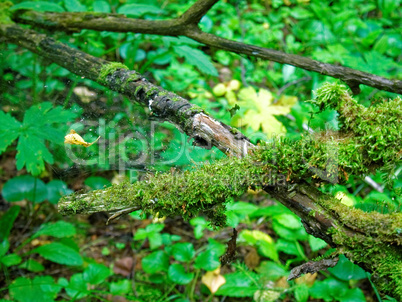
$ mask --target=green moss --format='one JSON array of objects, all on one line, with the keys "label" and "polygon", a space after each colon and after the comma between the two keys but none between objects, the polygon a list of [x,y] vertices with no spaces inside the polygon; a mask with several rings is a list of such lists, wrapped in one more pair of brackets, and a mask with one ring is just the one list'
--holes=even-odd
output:
[{"label": "green moss", "polygon": [[348,94],[345,86],[338,84],[326,84],[319,88],[316,93],[317,97],[313,102],[322,110],[329,108],[337,110],[339,114],[339,118],[341,126],[341,132],[348,136],[353,137],[354,145],[350,144],[348,150],[343,151],[357,155],[349,164],[361,167],[359,173],[368,172],[365,168],[367,160],[373,165],[380,166],[382,171],[388,174],[387,185],[390,186],[392,182],[391,177],[397,164],[402,158],[402,123],[399,122],[402,115],[402,100],[399,96],[392,100],[387,100],[373,106],[367,108],[359,104]]},{"label": "green moss", "polygon": [[146,96],[149,98],[153,97],[154,95],[159,93],[160,89],[156,87],[149,87],[151,88],[147,88],[146,92]]},{"label": "green moss", "polygon": [[159,94],[159,96],[168,96],[169,94],[169,92],[167,91],[160,91]]},{"label": "green moss", "polygon": [[240,131],[233,127],[230,129],[230,132],[235,135],[239,133],[240,133]]},{"label": "green moss", "polygon": [[398,300],[402,300],[402,256],[401,249],[396,246],[391,246],[387,243],[381,242],[381,238],[371,237],[362,234],[360,235],[349,236],[343,232],[333,228],[331,234],[334,241],[340,248],[337,248],[339,252],[344,254],[351,260],[363,266],[364,269],[372,271],[372,278],[379,290],[385,293],[388,293]]},{"label": "green moss", "polygon": [[9,8],[13,6],[13,3],[9,1],[5,1],[5,2],[0,3],[0,24],[12,24],[14,23],[11,18],[11,13],[9,10]]},{"label": "green moss", "polygon": [[200,106],[196,105],[192,105],[190,109],[188,110],[193,114],[203,113],[205,112]]},{"label": "green moss", "polygon": [[98,80],[99,82],[103,84],[106,83],[106,79],[107,77],[115,72],[120,69],[127,69],[129,68],[125,65],[121,63],[117,62],[113,62],[108,64],[103,65],[99,73]]}]

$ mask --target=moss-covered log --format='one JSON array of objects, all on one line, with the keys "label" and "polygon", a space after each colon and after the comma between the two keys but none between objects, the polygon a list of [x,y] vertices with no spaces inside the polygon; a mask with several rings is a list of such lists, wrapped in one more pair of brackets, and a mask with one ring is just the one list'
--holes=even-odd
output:
[{"label": "moss-covered log", "polygon": [[100,190],[63,197],[59,204],[59,211],[63,214],[87,213],[102,211],[115,211],[127,208],[136,208],[155,215],[164,216],[178,215],[188,219],[204,212],[213,224],[218,227],[225,225],[225,204],[230,197],[242,195],[249,188],[263,188],[300,217],[307,232],[326,241],[330,245],[367,270],[373,273],[373,279],[381,290],[395,297],[402,298],[401,280],[402,276],[402,213],[383,214],[377,213],[368,213],[348,207],[335,198],[327,195],[307,184],[294,185],[286,182],[285,177],[268,165],[258,162],[264,151],[256,151],[254,155],[242,159],[232,158],[225,159],[213,164],[205,165],[198,169],[176,174],[170,173],[151,175],[145,180],[133,184],[125,183]]}]

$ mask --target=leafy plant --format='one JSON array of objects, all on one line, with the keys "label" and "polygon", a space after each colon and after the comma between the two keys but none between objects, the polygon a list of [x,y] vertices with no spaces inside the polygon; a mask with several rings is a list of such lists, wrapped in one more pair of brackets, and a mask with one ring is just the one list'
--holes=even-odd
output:
[{"label": "leafy plant", "polygon": [[21,175],[23,176],[18,176],[11,179],[6,182],[3,187],[2,194],[4,199],[9,202],[13,202],[20,201],[25,199],[33,202],[34,203],[38,203],[47,200],[53,204],[57,203],[61,196],[72,193],[72,190],[68,189],[66,183],[60,180],[53,180],[46,184],[41,180],[37,178],[33,177],[29,175]]},{"label": "leafy plant", "polygon": [[54,158],[52,154],[45,145],[46,140],[59,145],[63,145],[64,135],[61,125],[71,121],[78,115],[72,111],[65,110],[60,106],[55,107],[49,102],[43,102],[28,109],[25,113],[24,118],[22,123],[17,120],[9,114],[0,111],[0,154],[4,152],[8,146],[12,144],[13,141],[18,139],[17,150],[17,168],[21,169],[25,166],[28,172],[35,176],[39,175],[45,170],[44,162],[54,164]]}]

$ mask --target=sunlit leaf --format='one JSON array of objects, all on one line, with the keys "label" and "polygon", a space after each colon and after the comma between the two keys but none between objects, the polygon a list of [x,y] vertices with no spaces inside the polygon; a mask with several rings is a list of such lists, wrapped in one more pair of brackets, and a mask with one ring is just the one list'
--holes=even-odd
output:
[{"label": "sunlit leaf", "polygon": [[222,285],[226,283],[226,280],[224,276],[220,275],[220,267],[219,267],[215,270],[206,272],[202,277],[202,283],[207,286],[210,291],[210,292],[214,294]]},{"label": "sunlit leaf", "polygon": [[65,136],[65,139],[64,143],[69,144],[77,145],[81,145],[85,147],[88,147],[97,142],[100,138],[100,136],[93,142],[92,143],[88,143],[78,134],[77,134],[75,130],[71,129],[69,134]]},{"label": "sunlit leaf", "polygon": [[282,103],[273,104],[274,99],[272,95],[268,90],[262,89],[257,93],[251,86],[240,90],[238,97],[242,101],[247,102],[246,105],[250,107],[245,113],[243,118],[235,120],[235,126],[239,127],[244,125],[248,125],[255,131],[261,130],[268,135],[285,133],[286,131],[285,127],[273,116],[276,115],[285,115],[289,113],[292,106],[296,103],[297,99],[296,97],[283,97]]}]

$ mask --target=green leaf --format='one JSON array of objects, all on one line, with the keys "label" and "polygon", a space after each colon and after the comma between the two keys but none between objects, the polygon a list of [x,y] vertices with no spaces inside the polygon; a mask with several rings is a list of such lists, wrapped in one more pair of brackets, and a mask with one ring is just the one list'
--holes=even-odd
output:
[{"label": "green leaf", "polygon": [[110,181],[102,177],[92,176],[90,177],[88,177],[84,182],[84,184],[90,187],[95,190],[102,189],[106,186],[107,187],[111,186],[111,185]]},{"label": "green leaf", "polygon": [[242,202],[235,202],[231,203],[228,203],[227,206],[227,210],[235,212],[235,213],[243,216],[243,217],[247,216],[256,211],[259,209],[256,205],[250,203]]},{"label": "green leaf", "polygon": [[300,224],[300,228],[296,229],[292,229],[285,227],[281,224],[275,220],[274,220],[272,224],[272,226],[274,230],[281,238],[292,241],[297,240],[306,240],[308,235],[303,227]]},{"label": "green leaf", "polygon": [[36,238],[42,235],[46,235],[51,236],[58,238],[68,237],[72,236],[76,234],[76,231],[75,226],[70,223],[62,221],[57,221],[59,222],[52,223],[48,223],[42,224],[40,228],[33,236],[33,238]]},{"label": "green leaf", "polygon": [[87,282],[94,285],[99,284],[105,281],[112,274],[109,268],[101,264],[93,263],[95,264],[89,264],[87,268],[84,270],[83,275],[83,279]]},{"label": "green leaf", "polygon": [[11,7],[10,11],[23,9],[27,9],[34,10],[42,12],[47,11],[60,12],[64,12],[64,10],[60,5],[53,3],[45,1],[25,1]]},{"label": "green leaf", "polygon": [[7,267],[20,264],[22,259],[21,258],[20,256],[14,253],[10,254],[9,254],[1,258],[1,263]]},{"label": "green leaf", "polygon": [[111,9],[109,3],[105,1],[100,1],[98,0],[94,2],[93,7],[93,8],[95,12],[110,13],[111,11]]},{"label": "green leaf", "polygon": [[46,185],[47,189],[47,199],[50,203],[55,204],[57,204],[60,198],[65,195],[71,194],[73,191],[67,188],[67,184],[64,182],[60,180],[52,180]]},{"label": "green leaf", "polygon": [[302,246],[296,241],[290,241],[279,238],[276,244],[277,251],[281,251],[289,255],[294,255],[300,257],[305,257]]},{"label": "green leaf", "polygon": [[357,265],[354,264],[350,261],[343,255],[340,255],[339,260],[336,266],[332,268],[329,268],[328,271],[338,278],[345,281],[365,279],[367,276],[364,270]]},{"label": "green leaf", "polygon": [[40,272],[45,270],[43,269],[45,269],[43,265],[33,259],[28,259],[28,260],[22,263],[18,266],[19,268],[26,269],[32,272]]},{"label": "green leaf", "polygon": [[8,251],[10,246],[10,244],[8,240],[9,239],[5,239],[1,242],[0,243],[0,257],[4,256]]},{"label": "green leaf", "polygon": [[[20,210],[20,206],[13,206],[8,209],[8,210],[0,219],[0,242],[1,242],[6,239],[8,239],[10,232],[13,226],[14,222],[18,215]],[[4,189],[5,185],[3,186],[3,190],[2,192],[3,198],[7,200],[5,196],[4,195]]]},{"label": "green leaf", "polygon": [[308,300],[309,294],[309,290],[306,284],[299,284],[295,289],[295,290],[294,294],[297,302],[305,302]]},{"label": "green leaf", "polygon": [[187,242],[185,243],[177,243],[172,246],[172,252],[171,252],[174,258],[178,261],[187,262],[191,260],[194,256],[195,255],[195,251],[192,243]]},{"label": "green leaf", "polygon": [[256,270],[259,274],[270,280],[275,281],[284,276],[288,276],[289,272],[287,270],[283,265],[270,261],[262,261],[260,265]]},{"label": "green leaf", "polygon": [[77,0],[64,0],[64,4],[68,12],[84,12],[86,11],[86,7],[83,5]]},{"label": "green leaf", "polygon": [[174,241],[178,241],[182,238],[180,236],[176,235],[171,235],[166,233],[162,233],[164,234],[161,234],[162,240],[162,244],[166,246],[170,246],[172,245]]},{"label": "green leaf", "polygon": [[196,217],[192,219],[191,218],[190,223],[193,227],[194,225],[194,235],[196,239],[200,239],[203,235],[203,231],[206,229],[212,230],[213,229],[209,226],[207,221],[202,217]]},{"label": "green leaf", "polygon": [[47,197],[47,189],[45,184],[41,180],[36,178],[29,175],[21,175],[13,178],[6,182],[3,188],[2,192],[4,199],[10,202],[20,201],[26,199],[31,201],[37,203],[44,201]]},{"label": "green leaf", "polygon": [[63,132],[59,129],[50,125],[55,124],[63,124],[73,120],[77,116],[77,112],[73,110],[67,110],[60,106],[54,107],[52,103],[48,102],[43,102],[28,109],[24,117],[24,125],[38,125],[38,123],[44,125],[48,125],[50,129],[46,129],[46,131],[41,131],[44,130],[39,128],[41,135],[46,135],[51,130],[51,134],[62,134],[62,137],[58,138],[46,138],[55,142],[59,142],[63,145],[64,137]]},{"label": "green leaf", "polygon": [[83,274],[74,274],[70,279],[70,281],[66,281],[68,280],[64,278],[60,278],[58,281],[58,284],[62,285],[65,289],[68,295],[71,297],[75,299],[81,299],[89,294],[89,292],[87,288],[87,284],[84,280],[83,278]]},{"label": "green leaf", "polygon": [[226,283],[221,286],[215,294],[217,296],[240,297],[252,297],[259,288],[256,284],[259,278],[257,274],[252,272],[235,272],[235,273],[224,275],[225,279],[226,279]]},{"label": "green leaf", "polygon": [[203,269],[208,271],[212,271],[219,267],[220,263],[219,259],[220,255],[215,252],[217,251],[211,250],[206,250],[198,255],[193,266],[199,269]]},{"label": "green leaf", "polygon": [[114,295],[123,295],[127,294],[131,292],[132,288],[131,282],[129,280],[125,279],[126,280],[120,280],[116,282],[113,282],[109,283],[109,285],[110,293]]},{"label": "green leaf", "polygon": [[[44,102],[30,107],[25,113],[22,126],[18,126],[18,131],[19,139],[17,147],[17,168],[22,169],[25,165],[28,172],[37,175],[44,171],[44,161],[52,164],[54,160],[52,155],[46,147],[44,140],[48,140],[57,144],[63,145],[64,132],[62,131],[62,127],[66,127],[65,123],[72,120],[76,117],[77,113],[72,110],[65,110],[60,106],[53,108],[52,102]],[[0,135],[0,148],[5,148],[5,145],[9,143],[11,138],[16,136],[15,131],[17,123],[2,113],[0,118],[5,119],[12,125],[12,128],[6,136]],[[24,2],[27,3],[34,3],[34,5],[47,2],[40,2]],[[63,124],[58,127],[52,127],[54,123]]]},{"label": "green leaf", "polygon": [[156,251],[142,259],[142,266],[143,270],[147,273],[152,274],[162,271],[167,271],[169,266],[169,256],[163,251]]},{"label": "green leaf", "polygon": [[15,279],[10,286],[9,291],[12,298],[19,302],[53,302],[57,295],[60,289],[54,282],[53,278],[49,276],[39,276],[32,279],[22,277]]},{"label": "green leaf", "polygon": [[279,261],[279,257],[278,252],[274,243],[270,243],[266,241],[259,241],[257,245],[258,251],[262,256],[269,258],[275,261]]},{"label": "green leaf", "polygon": [[128,16],[137,17],[150,13],[153,14],[160,14],[164,12],[164,11],[157,7],[157,6],[145,4],[126,4],[122,6],[117,10],[117,13],[122,14],[124,14]]},{"label": "green leaf", "polygon": [[49,152],[44,143],[44,140],[37,137],[33,135],[29,136],[25,134],[20,136],[17,147],[18,152],[16,157],[17,161],[17,169],[21,170],[25,165],[28,172],[35,176],[39,175],[45,170],[44,161],[48,162],[49,164],[53,164],[54,160],[52,154]]},{"label": "green leaf", "polygon": [[[341,298],[340,300],[343,302],[365,302],[367,301],[364,294],[360,288],[352,288],[354,289],[349,289]],[[385,301],[384,299],[383,301]]]},{"label": "green leaf", "polygon": [[309,235],[308,238],[309,243],[312,251],[317,251],[327,246],[328,244],[323,240],[319,238],[317,238],[311,235]]},{"label": "green leaf", "polygon": [[290,15],[296,19],[305,19],[313,17],[313,13],[308,10],[300,7],[295,7],[290,11]]},{"label": "green leaf", "polygon": [[275,220],[282,225],[290,229],[298,229],[302,227],[302,225],[300,219],[294,215],[290,214],[282,214],[275,216],[274,219]]},{"label": "green leaf", "polygon": [[168,271],[168,275],[171,281],[172,281],[177,284],[183,285],[187,284],[192,281],[194,277],[194,273],[186,273],[185,268],[180,264],[173,264],[169,267]]},{"label": "green leaf", "polygon": [[226,249],[226,245],[219,242],[211,238],[208,239],[209,245],[207,246],[207,250],[210,250],[217,254],[219,257],[223,255],[225,253]]},{"label": "green leaf", "polygon": [[313,286],[309,290],[310,295],[314,298],[323,299],[327,301],[331,301],[334,299],[344,301],[339,298],[344,296],[348,290],[348,284],[337,280],[332,278],[328,278],[322,281],[316,281]]},{"label": "green leaf", "polygon": [[19,134],[19,128],[21,127],[21,123],[9,114],[7,114],[2,111],[0,111],[0,154],[4,152],[7,148],[14,140],[18,138]]},{"label": "green leaf", "polygon": [[150,224],[144,229],[138,229],[134,236],[134,240],[142,240],[148,238],[149,240],[151,249],[154,249],[162,245],[162,237],[160,233],[159,232],[164,228],[164,224]]},{"label": "green leaf", "polygon": [[32,253],[38,253],[44,258],[53,262],[66,265],[79,266],[83,264],[83,260],[79,253],[73,249],[61,243],[54,242],[49,244],[41,246],[33,250],[32,249]]},{"label": "green leaf", "polygon": [[181,57],[185,58],[186,62],[197,67],[200,71],[208,75],[214,76],[218,76],[218,71],[212,63],[211,58],[204,53],[200,50],[196,49],[186,45],[182,45],[178,46],[173,46],[175,52]]}]

